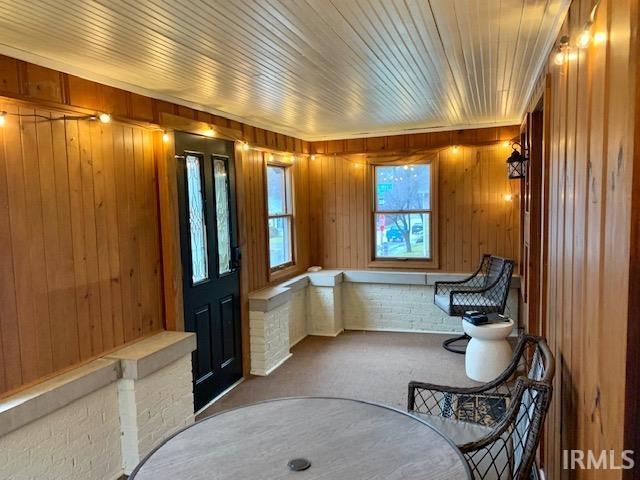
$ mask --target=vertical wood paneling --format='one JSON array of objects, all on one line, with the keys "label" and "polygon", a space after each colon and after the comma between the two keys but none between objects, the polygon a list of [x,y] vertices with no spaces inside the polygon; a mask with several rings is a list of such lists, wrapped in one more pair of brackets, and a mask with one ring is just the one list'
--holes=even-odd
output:
[{"label": "vertical wood paneling", "polygon": [[[257,290],[282,279],[270,280],[269,273],[267,243],[267,219],[265,201],[266,196],[265,173],[265,155],[271,154],[252,149],[248,151],[242,150],[235,158],[240,164],[242,175],[237,177],[245,211],[239,218],[241,231],[245,232],[246,237],[243,242],[243,275],[247,277],[247,292]],[[287,276],[294,276],[306,270],[311,263],[313,239],[310,237],[309,226],[312,221],[309,206],[312,194],[309,189],[312,172],[310,164],[316,164],[305,157],[295,157],[291,167],[294,207],[294,234],[296,258],[296,264]]]},{"label": "vertical wood paneling", "polygon": [[[613,469],[595,471],[581,470],[571,472],[562,468],[562,449],[573,449],[616,452],[617,460],[624,447],[625,430],[638,428],[628,423],[625,399],[629,394],[625,381],[628,329],[630,319],[629,298],[629,259],[631,235],[633,142],[634,134],[634,104],[637,79],[634,75],[637,59],[636,33],[637,7],[629,1],[601,0],[592,31],[606,34],[606,42],[592,44],[560,68],[550,63],[547,69],[550,88],[545,91],[545,141],[549,147],[547,176],[548,228],[542,240],[547,243],[546,286],[542,315],[543,327],[558,364],[554,383],[555,393],[547,421],[544,448],[544,467],[548,478],[580,478],[619,479],[624,472]],[[573,2],[562,33],[575,37],[582,28],[592,9],[593,1],[583,0]]]},{"label": "vertical wood paneling", "polygon": [[[455,152],[450,149],[444,149],[438,153],[439,235],[439,271],[466,272],[474,269],[482,253],[489,252],[519,260],[519,204],[516,197],[513,202],[504,201],[504,195],[517,188],[508,181],[505,160],[509,153],[502,144],[476,147],[461,147]],[[319,253],[313,259],[325,268],[367,268],[370,259],[366,257],[369,250],[368,240],[369,207],[371,187],[367,183],[370,179],[364,155],[358,154],[346,155],[318,155],[310,163],[313,173],[310,177],[312,251],[317,249]]]},{"label": "vertical wood paneling", "polygon": [[0,246],[4,252],[0,266],[0,339],[1,351],[0,394],[14,389],[71,366],[162,327],[162,285],[160,277],[160,249],[156,168],[152,133],[144,129],[115,123],[107,125],[85,120],[61,119],[61,113],[8,103],[1,108],[10,114],[0,136]]}]

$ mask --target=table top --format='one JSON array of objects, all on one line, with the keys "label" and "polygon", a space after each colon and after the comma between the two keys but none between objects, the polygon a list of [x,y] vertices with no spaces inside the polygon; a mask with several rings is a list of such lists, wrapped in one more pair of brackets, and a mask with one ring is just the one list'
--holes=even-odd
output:
[{"label": "table top", "polygon": [[[130,478],[140,480],[188,479],[192,480],[271,479],[333,480],[337,479],[414,480],[461,480],[471,478],[466,462],[454,444],[421,420],[393,408],[356,400],[315,397],[299,397],[272,400],[220,413],[197,422],[168,439],[151,453],[137,468]],[[302,472],[291,471],[288,467],[289,460],[303,457],[311,462],[310,468]]]}]

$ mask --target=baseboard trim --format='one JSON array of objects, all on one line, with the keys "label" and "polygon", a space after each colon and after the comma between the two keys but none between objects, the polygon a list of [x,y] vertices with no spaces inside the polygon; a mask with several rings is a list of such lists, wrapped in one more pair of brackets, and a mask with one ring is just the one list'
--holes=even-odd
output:
[{"label": "baseboard trim", "polygon": [[336,337],[342,333],[345,329],[340,329],[340,330],[334,333],[326,333],[320,332],[316,333],[316,332],[307,334],[310,336],[314,336],[331,337]]},{"label": "baseboard trim", "polygon": [[293,355],[290,352],[287,356],[282,359],[276,364],[268,369],[269,370],[263,371],[251,370],[250,374],[257,376],[267,376],[277,369]]},{"label": "baseboard trim", "polygon": [[405,329],[383,328],[361,327],[356,327],[348,326],[343,330],[350,331],[361,331],[384,332],[407,333],[430,334],[438,334],[450,336],[463,334],[462,330],[458,331],[446,331],[424,330]]},{"label": "baseboard trim", "polygon": [[229,393],[240,384],[244,381],[245,377],[243,377],[222,392],[203,407],[194,413],[194,417],[196,417],[216,402],[221,399]]}]

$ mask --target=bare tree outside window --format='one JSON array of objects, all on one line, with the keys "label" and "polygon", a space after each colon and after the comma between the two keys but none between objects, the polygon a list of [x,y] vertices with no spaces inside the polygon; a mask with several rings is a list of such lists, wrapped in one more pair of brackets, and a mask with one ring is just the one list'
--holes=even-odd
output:
[{"label": "bare tree outside window", "polygon": [[431,259],[431,170],[429,164],[416,164],[412,165],[374,166],[375,192],[374,222],[375,228],[376,258],[398,258]]}]

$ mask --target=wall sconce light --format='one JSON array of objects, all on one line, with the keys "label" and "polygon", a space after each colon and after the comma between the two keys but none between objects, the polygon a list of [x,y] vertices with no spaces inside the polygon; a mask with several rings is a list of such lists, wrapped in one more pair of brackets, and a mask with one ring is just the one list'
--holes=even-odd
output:
[{"label": "wall sconce light", "polygon": [[510,156],[507,160],[508,170],[508,175],[509,179],[520,179],[525,177],[526,169],[526,163],[527,159],[521,152],[516,149],[516,146],[520,147],[520,150],[523,150],[521,144],[515,141],[512,145],[513,150]]}]

